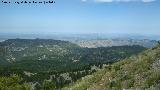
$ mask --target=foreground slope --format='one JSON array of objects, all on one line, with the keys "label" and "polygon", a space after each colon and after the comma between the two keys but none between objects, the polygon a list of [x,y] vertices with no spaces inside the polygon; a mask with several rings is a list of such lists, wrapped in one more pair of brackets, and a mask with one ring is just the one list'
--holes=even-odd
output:
[{"label": "foreground slope", "polygon": [[123,90],[127,89],[132,90],[160,90],[160,45],[157,46],[151,49],[145,51],[136,56],[133,56],[129,58],[119,62],[113,64],[108,66],[102,70],[100,70],[92,75],[89,75],[74,83],[70,84],[71,85],[64,88],[62,89],[65,90]]}]

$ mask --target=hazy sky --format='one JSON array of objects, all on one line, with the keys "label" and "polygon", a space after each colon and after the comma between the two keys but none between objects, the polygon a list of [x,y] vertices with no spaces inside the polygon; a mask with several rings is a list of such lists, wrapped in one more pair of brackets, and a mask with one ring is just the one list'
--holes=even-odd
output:
[{"label": "hazy sky", "polygon": [[[14,33],[52,33],[57,32],[88,33],[127,33],[150,34],[159,34],[160,36],[160,0],[54,0],[57,2],[54,4],[43,5],[37,4],[23,4],[19,5],[15,4],[4,4],[0,1],[0,33],[5,33],[9,32]],[[19,0],[10,0],[12,1],[21,1]],[[39,1],[41,0],[36,0]]]}]

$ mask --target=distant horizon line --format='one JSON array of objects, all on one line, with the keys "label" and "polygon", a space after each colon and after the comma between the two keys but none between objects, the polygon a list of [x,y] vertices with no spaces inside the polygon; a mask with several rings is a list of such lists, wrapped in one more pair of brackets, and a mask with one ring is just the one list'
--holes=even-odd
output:
[{"label": "distant horizon line", "polygon": [[140,34],[132,33],[66,33],[62,32],[46,33],[25,33],[9,32],[7,33],[0,33],[0,39],[17,39],[15,38],[24,39],[34,39],[38,38],[41,39],[49,39],[64,40],[88,40],[86,39],[91,40],[89,39],[93,40],[98,39],[96,40],[101,39],[114,39],[118,38],[123,39],[127,38],[130,39],[137,39],[142,40],[146,39],[151,40],[160,40],[160,35],[156,34],[158,35],[154,34],[156,35],[152,34],[148,35],[149,34],[144,34],[138,33]]},{"label": "distant horizon line", "polygon": [[40,35],[46,35],[59,34],[67,34],[65,35],[70,34],[80,34],[78,35],[85,34],[83,35],[87,34],[85,35],[92,34],[90,35],[95,34],[109,34],[114,35],[118,34],[123,35],[132,35],[145,36],[154,36],[152,35],[156,36],[160,36],[159,34],[155,34],[141,33],[118,33],[104,32],[54,32],[46,33],[42,33],[28,32],[23,32],[25,33],[21,32],[0,32],[0,35],[5,34],[24,34],[22,35],[26,34],[26,35],[30,34],[31,36],[31,34],[35,35],[39,34]]}]

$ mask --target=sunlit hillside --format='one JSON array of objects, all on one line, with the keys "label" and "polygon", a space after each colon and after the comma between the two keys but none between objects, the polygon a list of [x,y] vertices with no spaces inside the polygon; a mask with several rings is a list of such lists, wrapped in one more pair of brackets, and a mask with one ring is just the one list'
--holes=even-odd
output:
[{"label": "sunlit hillside", "polygon": [[131,56],[130,58],[125,59],[122,61],[115,63],[111,65],[106,66],[106,68],[95,73],[91,75],[89,75],[76,82],[73,83],[68,86],[62,89],[65,90],[129,90],[160,90],[160,45],[159,45],[155,47],[147,50],[135,56]]}]

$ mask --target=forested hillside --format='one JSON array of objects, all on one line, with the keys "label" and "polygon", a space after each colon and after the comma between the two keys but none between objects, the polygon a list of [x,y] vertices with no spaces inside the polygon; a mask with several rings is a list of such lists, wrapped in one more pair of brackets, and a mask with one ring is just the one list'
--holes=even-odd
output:
[{"label": "forested hillside", "polygon": [[[0,77],[2,77],[2,85],[1,83],[2,88],[0,88],[1,89],[9,87],[16,87],[21,88],[21,86],[25,88],[25,87],[30,89],[33,90],[49,90],[58,89],[62,88],[71,83],[75,82],[81,78],[94,73],[104,68],[106,65],[114,63],[131,56],[139,53],[147,49],[143,47],[135,45],[131,46],[116,46],[110,47],[88,48],[84,48],[70,42],[66,41],[47,39],[10,39],[0,43]],[[19,79],[15,81],[14,80],[12,81],[16,83],[16,85],[20,85],[20,86],[14,86],[15,84],[11,82],[7,81],[7,83],[11,83],[10,86],[4,87],[4,86],[3,82],[9,79],[12,79],[13,75],[14,76]],[[14,84],[13,86],[11,85]]]},{"label": "forested hillside", "polygon": [[73,69],[78,69],[85,65],[99,63],[103,64],[104,63],[114,62],[125,58],[138,53],[144,50],[146,48],[139,46],[122,46],[116,47],[96,48],[82,48],[78,46],[67,41],[54,40],[48,39],[10,39],[0,43],[0,63],[1,67],[5,67],[9,68],[10,67],[14,67],[14,69],[20,69],[32,71],[38,72],[36,71],[61,71]]},{"label": "forested hillside", "polygon": [[65,90],[127,90],[125,89],[134,90],[159,90],[160,88],[160,45],[159,45],[155,47],[147,50],[137,55],[132,56],[123,60],[107,66],[103,69],[91,75],[86,76],[80,80],[77,81],[77,82],[70,84],[71,85],[64,88],[62,89]]}]

